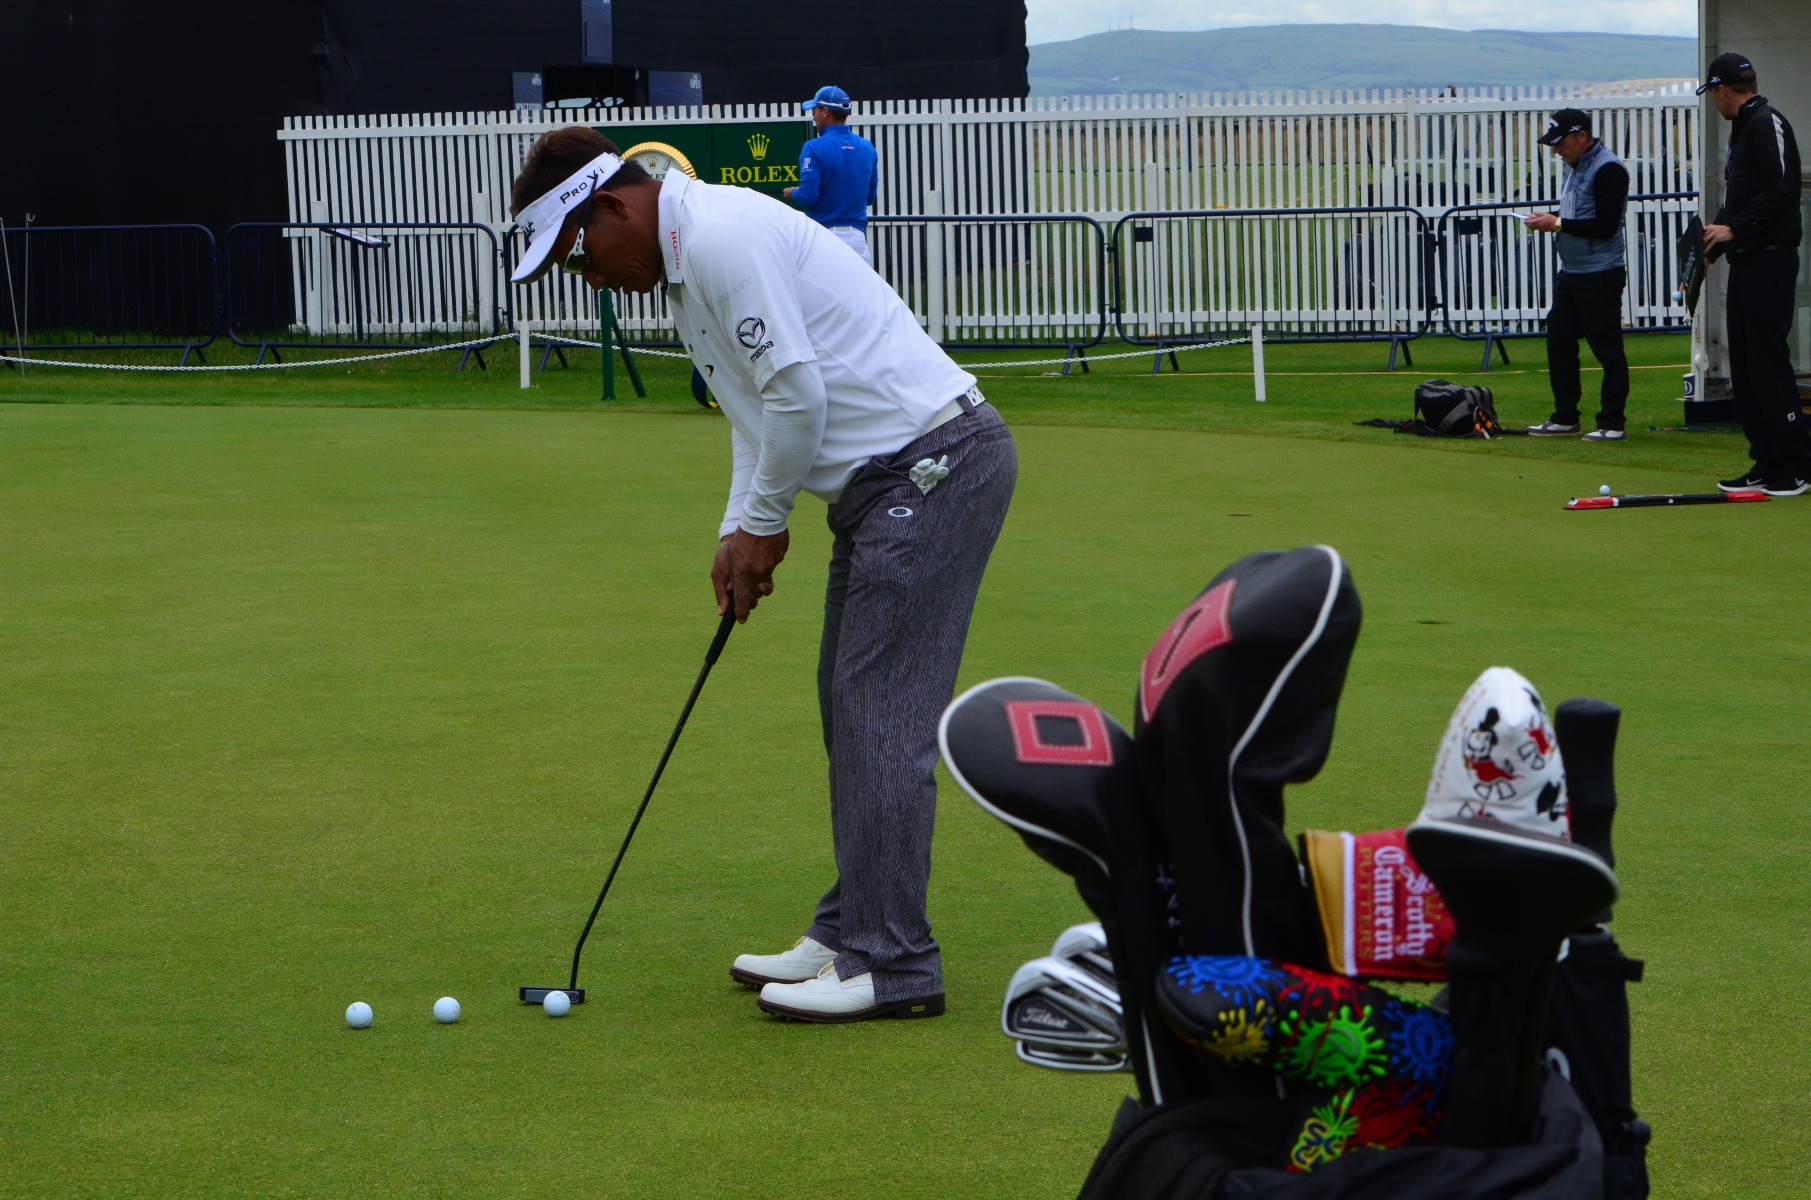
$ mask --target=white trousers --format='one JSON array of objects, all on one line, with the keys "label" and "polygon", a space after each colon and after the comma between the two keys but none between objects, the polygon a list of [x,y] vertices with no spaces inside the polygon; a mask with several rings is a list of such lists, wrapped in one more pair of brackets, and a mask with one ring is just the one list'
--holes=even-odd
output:
[{"label": "white trousers", "polygon": [[861,257],[864,262],[872,268],[872,256],[864,231],[851,226],[833,226],[829,229],[842,241]]}]

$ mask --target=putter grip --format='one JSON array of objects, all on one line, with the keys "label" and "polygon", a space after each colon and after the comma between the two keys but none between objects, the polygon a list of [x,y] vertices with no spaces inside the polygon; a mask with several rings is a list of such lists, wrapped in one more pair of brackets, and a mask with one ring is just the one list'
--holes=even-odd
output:
[{"label": "putter grip", "polygon": [[715,664],[719,657],[736,622],[735,599],[734,594],[730,592],[725,613],[721,617],[719,626],[707,652],[705,660],[707,667]]},{"label": "putter grip", "polygon": [[1614,778],[1614,756],[1621,712],[1620,707],[1600,699],[1578,698],[1560,703],[1554,714],[1555,730],[1564,760],[1571,811],[1571,831],[1574,842],[1590,850],[1614,867],[1611,832],[1617,801]]}]

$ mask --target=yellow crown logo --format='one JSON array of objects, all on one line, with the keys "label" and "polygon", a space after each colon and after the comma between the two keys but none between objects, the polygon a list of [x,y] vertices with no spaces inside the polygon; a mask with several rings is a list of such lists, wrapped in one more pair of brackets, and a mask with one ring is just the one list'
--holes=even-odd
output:
[{"label": "yellow crown logo", "polygon": [[757,133],[746,140],[753,157],[756,161],[762,161],[766,156],[770,143],[768,136],[762,133]]}]

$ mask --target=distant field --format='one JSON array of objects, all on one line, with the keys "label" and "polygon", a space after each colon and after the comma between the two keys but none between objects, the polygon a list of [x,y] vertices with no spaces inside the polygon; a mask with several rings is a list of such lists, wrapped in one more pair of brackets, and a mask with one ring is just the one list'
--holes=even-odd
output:
[{"label": "distant field", "polygon": [[[681,364],[644,359],[651,397],[602,405],[594,353],[517,390],[514,351],[498,347],[486,372],[453,373],[452,357],[271,373],[150,376],[35,370],[0,385],[0,1196],[733,1196],[1044,1197],[1074,1194],[1131,1078],[1065,1076],[1018,1063],[997,1024],[1008,975],[1084,911],[1070,884],[944,781],[931,914],[945,948],[951,1010],[939,1020],[818,1029],[771,1022],[726,975],[732,954],[790,943],[831,871],[812,674],[827,544],[818,502],[804,503],[776,595],[729,641],[590,942],[584,974],[592,1000],[561,1022],[515,1003],[517,984],[555,982],[716,623],[705,578],[728,462],[724,422],[691,401]],[[1574,515],[1561,502],[1594,491],[1698,491],[1744,464],[1736,435],[1647,433],[1678,422],[1684,338],[1637,338],[1629,443],[1420,441],[1351,422],[1408,415],[1413,383],[1433,375],[1490,385],[1513,422],[1548,415],[1539,343],[1512,342],[1513,366],[1477,376],[1477,344],[1420,341],[1414,368],[1385,375],[1383,347],[1270,347],[1269,403],[1253,403],[1248,347],[1183,354],[1181,375],[1133,358],[1065,378],[976,366],[1020,442],[1022,482],[978,608],[962,682],[1030,673],[1094,698],[1126,721],[1142,651],[1217,569],[1253,549],[1327,542],[1348,559],[1366,611],[1328,768],[1288,797],[1291,827],[1373,829],[1413,818],[1451,705],[1483,666],[1517,666],[1553,701],[1594,694],[1622,704],[1619,936],[1649,974],[1633,991],[1638,1108],[1653,1122],[1657,1197],[1794,1197],[1810,1145],[1801,1036],[1811,1005],[1800,881],[1811,869],[1803,790],[1811,501]],[[340,1014],[356,998],[377,1009],[373,1029],[347,1031]],[[458,1025],[436,1026],[428,1007],[446,993],[466,1006]]]},{"label": "distant field", "polygon": [[1144,29],[1121,30],[1029,47],[1028,71],[1032,96],[1168,92],[1231,92],[1268,89],[1427,88],[1612,82],[1625,80],[1691,78],[1698,70],[1696,37],[1488,30],[1463,31],[1406,25],[1296,24],[1181,32]]}]

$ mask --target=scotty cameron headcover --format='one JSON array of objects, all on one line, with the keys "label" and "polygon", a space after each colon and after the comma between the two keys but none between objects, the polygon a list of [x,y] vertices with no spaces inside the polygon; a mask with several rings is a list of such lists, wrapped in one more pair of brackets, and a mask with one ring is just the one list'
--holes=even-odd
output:
[{"label": "scotty cameron headcover", "polygon": [[1109,890],[1111,845],[1106,807],[1136,793],[1137,783],[1130,735],[1099,707],[1040,679],[1014,677],[982,683],[957,697],[946,710],[939,725],[939,742],[944,762],[960,786],[990,813],[1014,828],[1034,852],[1076,880],[1079,892],[1097,916],[1111,917],[1115,910]]},{"label": "scotty cameron headcover", "polygon": [[1337,974],[1353,977],[1438,981],[1446,979],[1444,960],[1455,926],[1436,887],[1408,850],[1404,829],[1359,833],[1307,830],[1301,835],[1303,864],[1314,893],[1331,969]]},{"label": "scotty cameron headcover", "polygon": [[1421,818],[1476,817],[1508,824],[1531,832],[1568,837],[1570,832],[1566,778],[1560,749],[1549,714],[1537,690],[1525,677],[1508,667],[1493,667],[1484,671],[1466,692],[1454,712],[1438,750]]},{"label": "scotty cameron headcover", "polygon": [[1342,558],[1327,545],[1249,554],[1226,569],[1171,623],[1144,660],[1138,695],[1137,755],[1143,785],[1161,815],[1174,868],[1184,951],[1203,954],[1253,954],[1325,969],[1326,957],[1313,905],[1283,826],[1283,786],[1313,778],[1327,758],[1340,694],[1362,616],[1358,596]]}]

